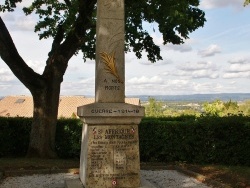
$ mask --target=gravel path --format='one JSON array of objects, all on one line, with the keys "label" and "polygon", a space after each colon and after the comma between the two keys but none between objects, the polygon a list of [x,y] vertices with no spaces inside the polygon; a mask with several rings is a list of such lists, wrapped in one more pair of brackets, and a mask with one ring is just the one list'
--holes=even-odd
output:
[{"label": "gravel path", "polygon": [[174,170],[167,170],[149,171],[141,170],[141,175],[152,184],[157,188],[209,188],[209,187],[199,182],[195,179],[184,175]]},{"label": "gravel path", "polygon": [[[2,181],[1,185],[0,183],[0,188],[64,188],[64,180],[67,179],[78,179],[80,175],[77,175],[69,173],[62,173],[58,174],[38,175],[27,176],[15,177],[8,177]],[[181,174],[176,171],[172,170],[159,170],[155,171],[141,170],[141,174],[143,178],[147,180],[157,188],[209,188],[209,187],[199,182],[193,178],[188,177]]]}]

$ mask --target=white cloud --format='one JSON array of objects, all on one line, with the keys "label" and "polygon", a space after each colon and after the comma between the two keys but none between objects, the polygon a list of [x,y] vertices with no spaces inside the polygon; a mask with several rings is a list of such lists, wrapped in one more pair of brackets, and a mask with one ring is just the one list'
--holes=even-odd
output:
[{"label": "white cloud", "polygon": [[160,46],[160,48],[166,50],[170,50],[182,52],[188,52],[192,51],[192,46],[190,45],[191,41],[189,38],[189,40],[185,40],[185,43],[177,45],[175,45],[171,43],[169,43],[165,45],[163,45],[163,40],[162,35],[159,36],[153,35],[153,38],[156,45]]},{"label": "white cloud", "polygon": [[228,61],[230,64],[244,64],[250,62],[250,60],[248,60],[245,58],[241,58],[237,57],[239,58],[235,58]]},{"label": "white cloud", "polygon": [[8,82],[13,80],[14,78],[14,77],[10,70],[8,70],[4,68],[0,68],[0,82]]},{"label": "white cloud", "polygon": [[45,62],[37,61],[28,60],[27,62],[27,66],[28,65],[36,72],[41,74],[43,71],[45,66]]},{"label": "white cloud", "polygon": [[163,83],[163,79],[158,76],[149,77],[143,76],[142,77],[138,77],[140,78],[136,77],[132,78],[127,81],[130,84],[158,84]]},{"label": "white cloud", "polygon": [[250,70],[250,64],[231,64],[228,70],[228,72],[249,72]]},{"label": "white cloud", "polygon": [[95,77],[90,77],[88,78],[83,78],[77,81],[64,81],[62,84],[61,91],[61,95],[72,95],[73,92],[73,95],[89,95],[93,96],[94,95],[95,87]]},{"label": "white cloud", "polygon": [[229,61],[230,65],[226,70],[223,76],[223,78],[229,79],[236,78],[250,78],[250,61],[246,59],[240,58],[236,59],[234,59]]},{"label": "white cloud", "polygon": [[177,70],[176,71],[172,71],[172,76],[178,76],[176,77],[182,76],[195,79],[200,78],[206,78],[215,79],[219,77],[218,69],[216,65],[210,62],[204,62],[192,63],[188,62],[190,63],[185,63],[181,65],[177,66]]},{"label": "white cloud", "polygon": [[243,7],[243,5],[244,1],[242,0],[202,0],[200,4],[200,7],[203,9],[207,9],[220,8],[231,7],[237,10],[244,8]]},{"label": "white cloud", "polygon": [[225,73],[223,76],[223,78],[228,79],[243,78],[250,78],[250,72],[227,72],[229,73]]},{"label": "white cloud", "polygon": [[14,15],[7,12],[3,13],[1,11],[0,15],[3,20],[7,22],[7,21],[10,22],[14,22],[15,20],[15,19]]},{"label": "white cloud", "polygon": [[167,44],[166,47],[167,50],[172,50],[182,52],[188,52],[192,51],[192,47],[189,45],[184,43],[184,44],[177,45],[171,44]]},{"label": "white cloud", "polygon": [[209,70],[214,70],[216,71],[218,69],[216,65],[211,62],[201,61],[200,62],[194,63],[192,63],[188,62],[181,65],[177,66],[178,69],[185,71],[189,71],[202,70],[206,70],[211,69]]},{"label": "white cloud", "polygon": [[33,0],[24,0],[26,1],[22,1],[22,2],[17,4],[17,7],[21,8],[30,6],[32,4]]},{"label": "white cloud", "polygon": [[0,96],[2,96],[4,95],[3,92],[4,91],[8,89],[8,88],[12,86],[8,84],[4,84],[0,83],[0,85],[1,95]]},{"label": "white cloud", "polygon": [[1,14],[1,16],[7,27],[11,31],[32,31],[33,33],[35,25],[37,21],[33,15],[24,16],[26,15],[19,13],[6,12],[8,13],[5,13]]},{"label": "white cloud", "polygon": [[212,93],[220,92],[224,90],[225,89],[221,84],[217,83],[195,83],[193,86],[194,92],[197,93],[211,93],[212,90]]},{"label": "white cloud", "polygon": [[225,71],[223,78],[229,79],[236,78],[250,78],[250,60],[245,58],[240,57],[232,59],[229,61],[228,62],[230,65]]},{"label": "white cloud", "polygon": [[220,53],[221,53],[221,48],[217,45],[213,44],[211,45],[207,48],[203,50],[198,51],[198,55],[200,55],[202,57],[214,56],[215,54]]},{"label": "white cloud", "polygon": [[178,94],[182,94],[186,92],[187,91],[192,91],[191,85],[189,80],[175,79],[171,79],[165,80],[156,78],[153,82],[154,78],[143,78],[143,83],[138,84],[132,83],[137,80],[135,79],[134,79],[127,84],[126,89],[126,93],[130,94],[131,95],[135,94],[140,95],[165,95]]},{"label": "white cloud", "polygon": [[193,78],[194,79],[203,78],[207,78],[214,79],[219,78],[219,73],[211,71],[212,70],[198,70],[190,72],[184,71],[177,71],[171,75],[179,77],[181,76],[184,77],[188,77],[189,79]]},{"label": "white cloud", "polygon": [[12,25],[11,28],[13,30],[30,31],[34,31],[35,23],[36,25],[36,20],[31,16],[22,16],[20,17],[16,20],[16,21],[15,25]]},{"label": "white cloud", "polygon": [[89,78],[82,78],[79,83],[82,84],[84,84],[93,85],[93,84],[95,81],[95,77],[91,77]]}]

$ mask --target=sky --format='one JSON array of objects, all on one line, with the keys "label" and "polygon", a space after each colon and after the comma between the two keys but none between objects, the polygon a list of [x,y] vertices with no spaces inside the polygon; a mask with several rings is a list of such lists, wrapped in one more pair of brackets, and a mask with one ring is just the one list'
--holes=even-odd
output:
[{"label": "sky", "polygon": [[[250,93],[250,47],[249,43],[250,39],[250,5],[243,7],[244,0],[201,0],[199,8],[205,11],[207,21],[204,26],[191,33],[183,45],[162,45],[162,37],[156,32],[151,32],[156,44],[160,45],[163,60],[150,64],[145,53],[141,59],[137,59],[133,53],[125,53],[125,95],[146,95],[150,96],[157,95],[178,95],[199,94],[222,93]],[[38,73],[42,74],[51,46],[52,40],[39,40],[38,35],[33,31],[36,21],[34,16],[27,17],[20,10],[13,13],[0,13],[1,17],[5,23],[22,58]],[[64,80],[61,86],[61,95],[79,95],[94,96],[95,80],[95,61],[91,60],[83,61],[81,54],[70,59],[68,68],[64,76]],[[25,88],[21,82],[16,78],[0,57],[0,96],[15,95],[30,95],[29,90]],[[157,26],[156,24],[146,25],[147,29],[152,30]]]}]

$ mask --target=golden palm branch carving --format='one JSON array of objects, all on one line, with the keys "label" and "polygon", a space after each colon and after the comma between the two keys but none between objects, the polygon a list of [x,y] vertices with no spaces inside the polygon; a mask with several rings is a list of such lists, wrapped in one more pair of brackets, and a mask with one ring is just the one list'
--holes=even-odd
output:
[{"label": "golden palm branch carving", "polygon": [[120,83],[123,83],[123,81],[121,80],[119,75],[118,74],[116,66],[115,56],[115,52],[112,52],[109,54],[105,52],[100,52],[101,58],[103,63],[106,65],[105,70],[109,73],[113,75],[117,78]]}]

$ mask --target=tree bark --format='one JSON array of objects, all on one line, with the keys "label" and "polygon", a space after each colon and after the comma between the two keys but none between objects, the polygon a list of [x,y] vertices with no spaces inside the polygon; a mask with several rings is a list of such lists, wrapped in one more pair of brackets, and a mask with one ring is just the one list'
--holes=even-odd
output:
[{"label": "tree bark", "polygon": [[47,89],[42,89],[40,93],[33,94],[34,109],[33,114],[33,119],[31,132],[30,136],[29,149],[28,147],[27,157],[50,158],[56,158],[57,156],[55,150],[55,135],[56,131],[57,117],[59,97],[59,92],[54,89],[51,90]]}]

